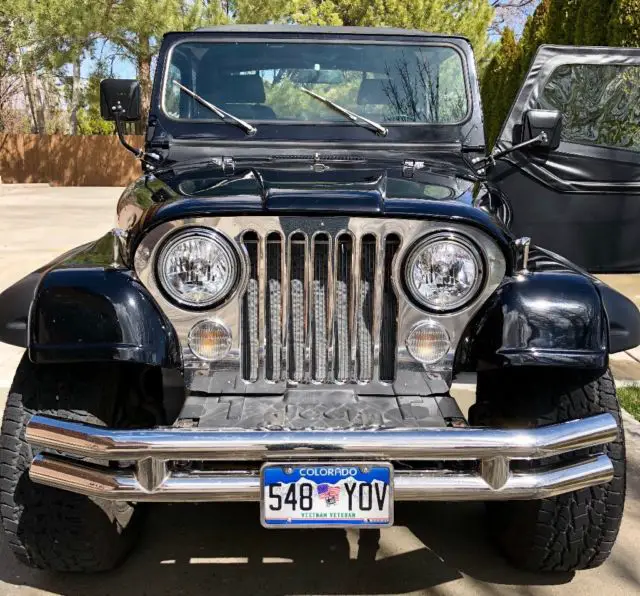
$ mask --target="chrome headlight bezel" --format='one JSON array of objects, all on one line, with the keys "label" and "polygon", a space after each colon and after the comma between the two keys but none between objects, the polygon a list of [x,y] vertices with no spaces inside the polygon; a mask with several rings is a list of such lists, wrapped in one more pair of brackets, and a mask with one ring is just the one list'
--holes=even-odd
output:
[{"label": "chrome headlight bezel", "polygon": [[[485,264],[482,252],[475,243],[465,236],[456,232],[436,232],[418,240],[408,252],[404,263],[402,275],[407,295],[422,309],[437,314],[447,314],[462,310],[471,304],[481,291],[486,281]],[[415,286],[411,274],[418,258],[427,247],[440,242],[453,243],[467,251],[475,265],[476,275],[474,280],[466,294],[456,301],[446,305],[434,304],[423,297]]]},{"label": "chrome headlight bezel", "polygon": [[[195,311],[209,310],[221,306],[231,298],[238,286],[241,279],[243,263],[240,255],[234,243],[225,235],[211,228],[193,227],[187,227],[168,237],[158,251],[155,266],[155,274],[158,286],[167,299],[179,307]],[[186,299],[173,288],[166,275],[166,261],[171,252],[179,244],[184,241],[197,238],[201,238],[213,243],[220,249],[230,265],[231,273],[220,291],[204,302],[194,302]]]}]

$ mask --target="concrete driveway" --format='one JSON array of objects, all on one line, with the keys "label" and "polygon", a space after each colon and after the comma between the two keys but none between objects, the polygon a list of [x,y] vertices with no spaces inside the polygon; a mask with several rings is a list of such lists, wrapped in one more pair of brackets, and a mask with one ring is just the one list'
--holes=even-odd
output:
[{"label": "concrete driveway", "polygon": [[[144,537],[132,557],[117,571],[96,576],[58,576],[25,568],[14,560],[0,535],[0,596],[56,594],[100,596],[234,594],[239,596],[301,594],[492,594],[610,596],[640,594],[640,570],[638,548],[640,541],[640,425],[628,420],[629,481],[626,513],[618,543],[611,559],[602,568],[577,574],[541,575],[517,572],[509,567],[486,539],[482,504],[397,504],[396,526],[382,532],[329,530],[269,531],[259,527],[257,504],[152,505]],[[99,236],[111,227],[119,189],[24,187],[0,186],[0,290],[65,250]],[[22,351],[0,344],[0,406]],[[460,399],[468,403],[473,396],[472,389],[460,389]]]}]

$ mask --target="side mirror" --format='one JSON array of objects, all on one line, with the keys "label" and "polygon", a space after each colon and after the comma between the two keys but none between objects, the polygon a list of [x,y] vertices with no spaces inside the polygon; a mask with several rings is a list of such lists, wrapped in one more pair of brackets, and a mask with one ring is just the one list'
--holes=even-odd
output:
[{"label": "side mirror", "polygon": [[100,103],[101,115],[104,120],[115,121],[117,114],[120,121],[139,121],[141,117],[141,109],[140,86],[138,80],[114,79],[103,79],[100,84]]},{"label": "side mirror", "polygon": [[538,138],[540,139],[536,144],[537,147],[542,147],[550,150],[554,150],[558,148],[561,142],[562,122],[562,115],[560,111],[554,110],[533,109],[525,112],[523,117],[522,134],[522,143]]}]

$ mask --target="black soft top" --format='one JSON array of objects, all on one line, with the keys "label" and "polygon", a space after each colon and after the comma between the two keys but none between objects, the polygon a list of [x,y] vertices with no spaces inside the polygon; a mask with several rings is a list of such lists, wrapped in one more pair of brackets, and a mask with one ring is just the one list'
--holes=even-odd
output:
[{"label": "black soft top", "polygon": [[466,37],[459,35],[452,35],[426,32],[421,30],[383,27],[324,26],[280,25],[263,25],[224,25],[200,28],[191,33],[255,34],[259,33],[273,35],[292,34],[297,36],[306,34],[313,35],[344,36],[368,36],[381,38],[390,36],[399,37],[420,37],[434,39],[458,39],[468,41]]}]

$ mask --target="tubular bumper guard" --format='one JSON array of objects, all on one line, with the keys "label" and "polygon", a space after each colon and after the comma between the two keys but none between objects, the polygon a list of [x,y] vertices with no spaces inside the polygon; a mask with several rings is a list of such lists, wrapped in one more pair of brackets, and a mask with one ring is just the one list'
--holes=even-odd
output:
[{"label": "tubular bumper guard", "polygon": [[[453,428],[355,431],[238,431],[166,428],[143,430],[111,429],[35,415],[26,428],[26,439],[34,448],[55,450],[58,454],[40,452],[31,463],[30,477],[35,482],[95,497],[128,501],[258,501],[260,496],[260,479],[255,467],[243,470],[239,462],[292,461],[354,461],[363,460],[480,461],[476,471],[425,471],[396,469],[394,476],[395,500],[484,500],[539,499],[607,482],[613,478],[613,466],[607,455],[577,455],[573,460],[524,472],[511,470],[510,461],[545,458],[611,442],[618,436],[616,420],[608,413],[535,429]],[[219,461],[232,463],[221,471],[173,471],[170,462]],[[109,467],[82,462],[78,457],[111,462]]]}]

